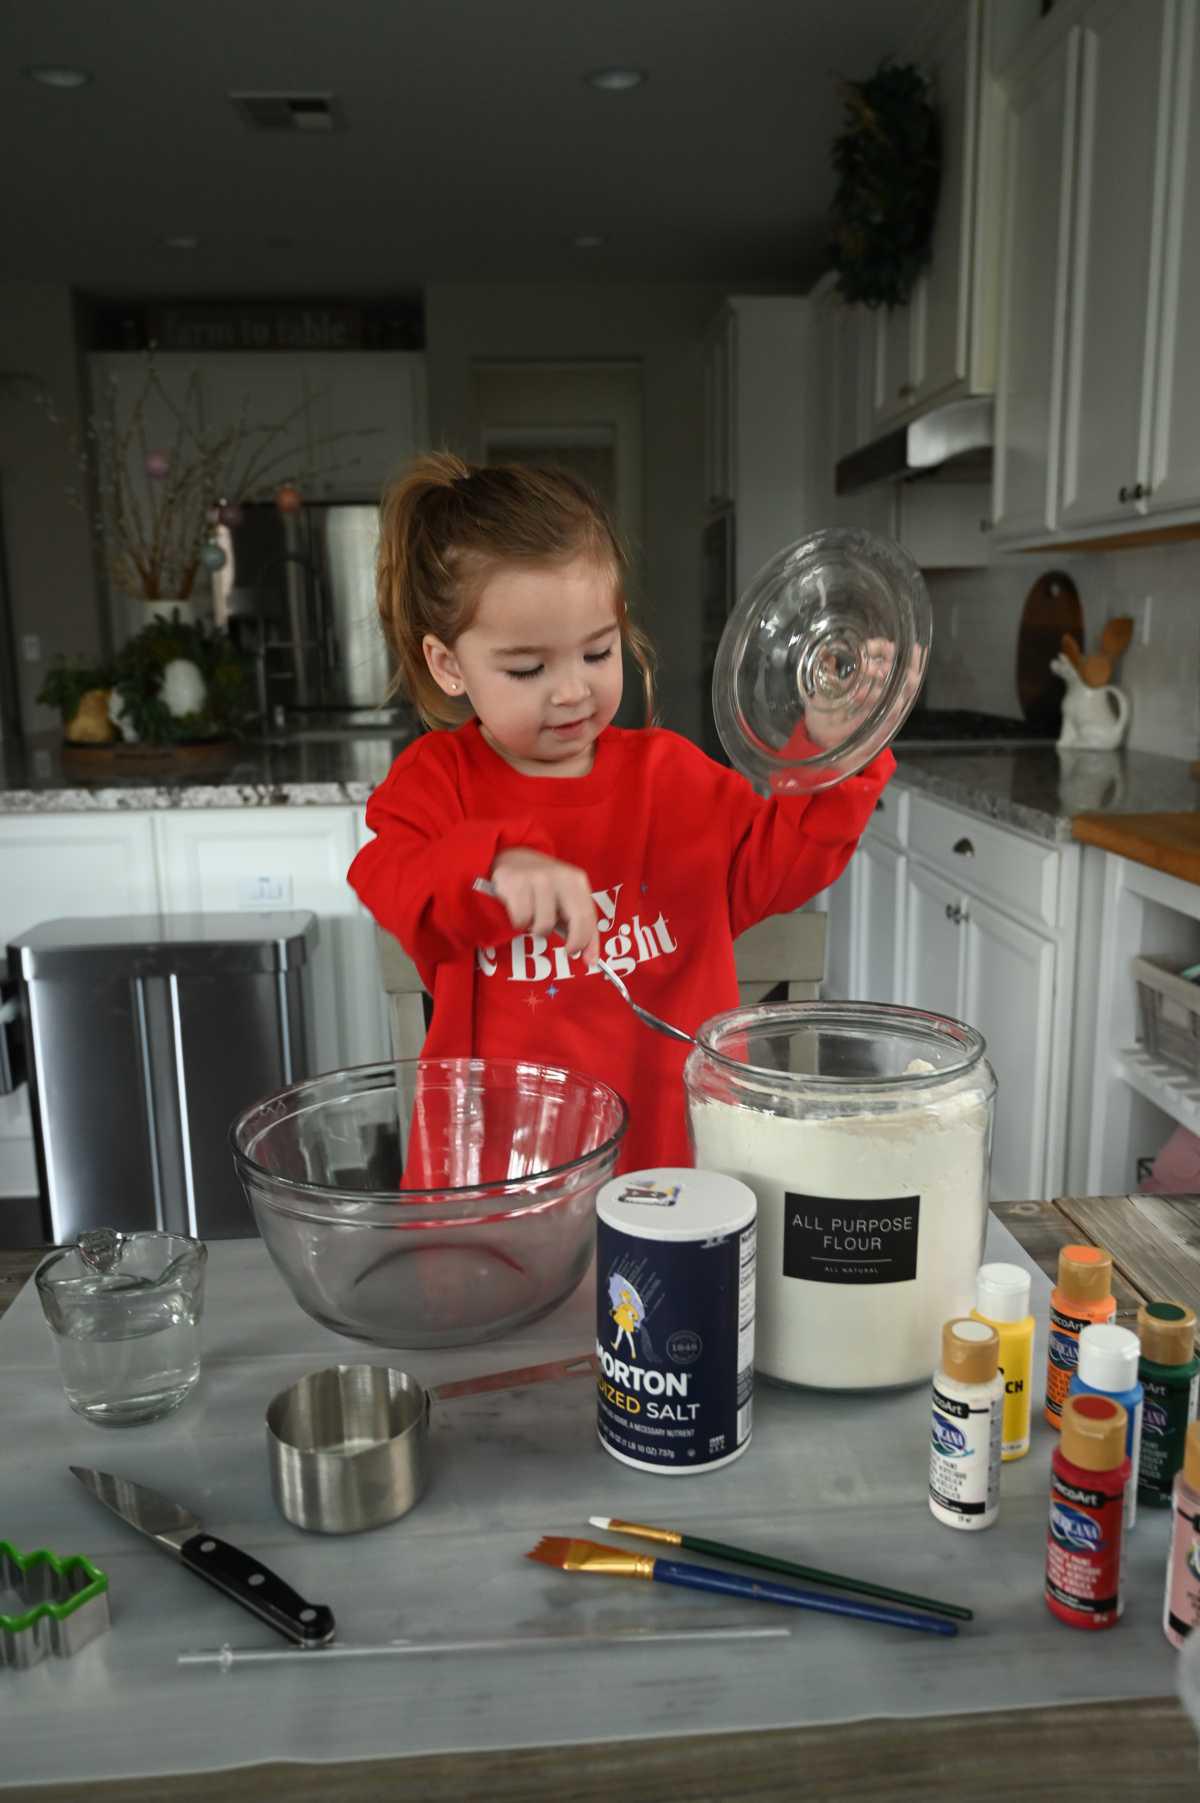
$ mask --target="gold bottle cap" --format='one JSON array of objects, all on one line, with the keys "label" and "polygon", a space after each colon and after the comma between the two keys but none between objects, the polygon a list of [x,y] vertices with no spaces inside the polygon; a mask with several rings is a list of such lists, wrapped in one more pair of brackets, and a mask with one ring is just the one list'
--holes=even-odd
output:
[{"label": "gold bottle cap", "polygon": [[1200,1421],[1193,1421],[1187,1428],[1182,1472],[1185,1484],[1195,1492],[1200,1492]]},{"label": "gold bottle cap", "polygon": [[1142,1356],[1151,1362],[1166,1365],[1183,1365],[1191,1360],[1195,1352],[1196,1312],[1183,1304],[1163,1301],[1142,1304],[1138,1309],[1137,1328]]},{"label": "gold bottle cap", "polygon": [[1125,1456],[1128,1418],[1125,1408],[1108,1397],[1084,1394],[1068,1397],[1063,1404],[1060,1446],[1064,1458],[1084,1470],[1098,1472],[1110,1470],[1119,1465]]},{"label": "gold bottle cap", "polygon": [[946,1375],[968,1384],[989,1382],[999,1368],[999,1335],[994,1327],[983,1321],[967,1318],[955,1318],[945,1323],[942,1332],[941,1368]]},{"label": "gold bottle cap", "polygon": [[1063,1247],[1060,1251],[1058,1265],[1058,1288],[1071,1300],[1082,1302],[1102,1301],[1111,1294],[1112,1255],[1102,1248],[1089,1245],[1075,1244]]}]

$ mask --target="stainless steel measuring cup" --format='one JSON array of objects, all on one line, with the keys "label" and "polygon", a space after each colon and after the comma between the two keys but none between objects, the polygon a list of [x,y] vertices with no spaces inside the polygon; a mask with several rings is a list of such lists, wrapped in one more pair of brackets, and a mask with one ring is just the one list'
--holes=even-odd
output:
[{"label": "stainless steel measuring cup", "polygon": [[284,1518],[306,1530],[335,1534],[362,1531],[402,1517],[419,1501],[429,1477],[429,1428],[432,1405],[494,1390],[506,1390],[596,1372],[595,1354],[585,1353],[568,1359],[503,1371],[427,1388],[402,1369],[364,1364],[341,1365],[310,1373],[273,1397],[266,1414],[268,1453],[273,1497]]}]

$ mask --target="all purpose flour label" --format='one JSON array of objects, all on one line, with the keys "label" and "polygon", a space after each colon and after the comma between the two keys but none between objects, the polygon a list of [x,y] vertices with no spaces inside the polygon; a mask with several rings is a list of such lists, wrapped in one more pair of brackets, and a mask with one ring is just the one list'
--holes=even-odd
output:
[{"label": "all purpose flour label", "polygon": [[866,1201],[814,1196],[786,1190],[783,1248],[783,1272],[786,1277],[821,1283],[864,1284],[911,1282],[916,1278],[920,1211],[920,1195]]}]

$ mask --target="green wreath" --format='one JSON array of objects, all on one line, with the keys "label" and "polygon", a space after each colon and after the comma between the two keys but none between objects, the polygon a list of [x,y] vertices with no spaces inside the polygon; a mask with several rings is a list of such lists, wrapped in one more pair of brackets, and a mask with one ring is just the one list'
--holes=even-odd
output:
[{"label": "green wreath", "polygon": [[916,279],[929,257],[941,175],[940,131],[927,80],[916,66],[888,60],[867,81],[842,83],[845,106],[845,130],[833,141],[832,158],[837,183],[830,218],[830,253],[839,291],[845,301],[892,308],[907,303]]}]

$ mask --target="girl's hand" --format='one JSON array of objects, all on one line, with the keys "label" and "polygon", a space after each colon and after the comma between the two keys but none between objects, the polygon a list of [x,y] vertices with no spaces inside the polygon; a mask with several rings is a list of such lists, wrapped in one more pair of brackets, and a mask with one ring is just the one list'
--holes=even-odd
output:
[{"label": "girl's hand", "polygon": [[[848,709],[836,701],[814,696],[805,709],[804,727],[808,736],[824,750],[832,750],[849,738],[875,707],[891,674],[896,658],[896,646],[886,639],[867,640],[864,663],[866,680],[852,707]],[[921,682],[919,649],[914,647],[904,679],[904,698],[906,703],[915,697]]]},{"label": "girl's hand", "polygon": [[514,848],[501,853],[490,872],[490,880],[515,929],[547,936],[556,929],[564,938],[569,956],[583,956],[589,965],[599,954],[598,917],[586,872],[530,849]]}]

